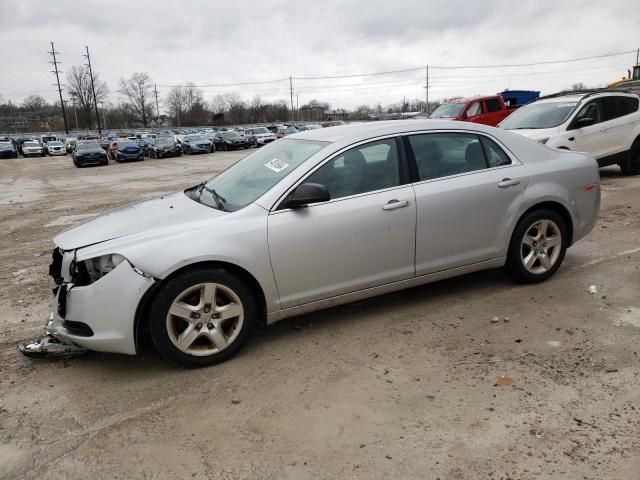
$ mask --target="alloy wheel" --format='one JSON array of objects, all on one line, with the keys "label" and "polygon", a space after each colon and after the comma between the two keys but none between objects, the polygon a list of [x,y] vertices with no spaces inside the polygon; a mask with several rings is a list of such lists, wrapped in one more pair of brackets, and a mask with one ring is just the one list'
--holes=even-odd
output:
[{"label": "alloy wheel", "polygon": [[534,274],[542,274],[550,270],[558,260],[562,249],[562,234],[557,224],[551,220],[545,219],[541,219],[533,223],[527,230],[522,240],[520,251],[522,264],[527,271]]},{"label": "alloy wheel", "polygon": [[166,317],[166,326],[168,335],[174,346],[183,352],[195,356],[206,356],[220,352],[230,346],[236,339],[240,333],[244,320],[244,309],[240,298],[233,290],[226,286],[218,283],[201,283],[186,289],[175,298],[170,307]]}]

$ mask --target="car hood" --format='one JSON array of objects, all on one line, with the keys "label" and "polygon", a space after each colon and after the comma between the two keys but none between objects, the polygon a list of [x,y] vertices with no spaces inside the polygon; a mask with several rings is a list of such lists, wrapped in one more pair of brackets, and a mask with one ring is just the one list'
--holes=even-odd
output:
[{"label": "car hood", "polygon": [[226,213],[201,204],[188,198],[184,192],[180,192],[128,205],[112,210],[100,215],[95,218],[63,232],[54,238],[54,243],[63,250],[71,250],[134,234],[147,233],[151,235],[169,227],[173,228],[194,222],[210,219]]},{"label": "car hood", "polygon": [[524,136],[533,140],[538,141],[542,139],[548,138],[557,134],[559,129],[555,127],[554,128],[536,129],[512,129],[508,131]]}]

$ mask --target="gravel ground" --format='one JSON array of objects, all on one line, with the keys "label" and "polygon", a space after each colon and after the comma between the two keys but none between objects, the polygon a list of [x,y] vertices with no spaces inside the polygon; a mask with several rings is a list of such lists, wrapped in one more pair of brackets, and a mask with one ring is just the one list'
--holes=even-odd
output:
[{"label": "gravel ground", "polygon": [[[0,478],[23,479],[152,479],[175,478],[216,479],[323,479],[327,478],[398,479],[637,479],[640,469],[640,397],[638,357],[640,334],[640,178],[623,178],[616,167],[602,170],[603,198],[601,217],[593,233],[570,249],[559,274],[542,285],[518,286],[499,270],[478,273],[284,321],[258,332],[236,358],[219,366],[195,370],[180,369],[160,358],[151,348],[138,357],[92,353],[67,361],[37,361],[23,357],[16,349],[18,341],[41,334],[52,286],[47,274],[52,237],[60,231],[103,210],[198,183],[243,156],[246,152],[219,153],[75,170],[69,158],[0,160]],[[595,284],[597,295],[587,292]]]}]

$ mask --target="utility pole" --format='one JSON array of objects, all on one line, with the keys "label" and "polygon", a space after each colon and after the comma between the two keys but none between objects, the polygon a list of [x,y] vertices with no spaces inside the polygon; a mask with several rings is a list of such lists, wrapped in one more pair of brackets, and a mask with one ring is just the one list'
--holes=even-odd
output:
[{"label": "utility pole", "polygon": [[636,65],[639,65],[640,63],[640,47],[638,50],[637,48],[636,57]]},{"label": "utility pole", "polygon": [[78,125],[78,121],[76,103],[76,95],[75,93],[71,93],[72,100],[74,109],[75,125],[75,129],[77,130],[79,129]]},{"label": "utility pole", "polygon": [[429,68],[427,64],[426,69],[426,73],[425,82],[426,80],[425,87],[425,100],[426,104],[425,107],[425,111],[428,115],[429,113]]},{"label": "utility pole", "polygon": [[70,133],[69,132],[67,122],[65,107],[64,102],[62,96],[62,89],[60,85],[59,76],[59,71],[57,66],[58,64],[56,57],[56,53],[60,53],[55,51],[54,44],[53,42],[50,42],[51,46],[51,52],[47,52],[53,57],[53,61],[49,63],[54,65],[54,71],[51,73],[55,73],[57,82],[63,117],[65,130],[66,134]]},{"label": "utility pole", "polygon": [[157,84],[154,84],[154,89],[156,105],[156,126],[158,125],[159,115],[159,108],[158,97]]},{"label": "utility pole", "polygon": [[294,119],[293,97],[293,91],[292,76],[290,76],[290,91],[291,109],[291,121],[295,120]]},{"label": "utility pole", "polygon": [[298,120],[300,119],[299,110],[299,95],[300,94],[296,93],[296,116]]},{"label": "utility pole", "polygon": [[100,103],[102,110],[103,127],[106,131],[107,127],[106,118],[106,113],[104,105],[104,102],[100,102]]},{"label": "utility pole", "polygon": [[91,81],[92,91],[94,102],[96,116],[98,131],[98,133],[101,137],[101,127],[96,95],[95,90],[94,81],[94,77],[93,77],[88,46],[85,46],[86,52],[84,56],[87,60],[87,64]]}]

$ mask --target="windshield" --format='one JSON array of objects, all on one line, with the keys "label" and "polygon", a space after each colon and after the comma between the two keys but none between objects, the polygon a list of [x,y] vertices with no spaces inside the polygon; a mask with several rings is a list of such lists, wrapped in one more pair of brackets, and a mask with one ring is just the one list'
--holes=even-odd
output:
[{"label": "windshield", "polygon": [[129,141],[119,141],[121,142],[116,142],[117,144],[117,148],[120,150],[125,148],[130,147],[138,148],[139,146],[137,143]]},{"label": "windshield", "polygon": [[209,139],[205,137],[200,135],[190,135],[185,138],[189,141],[204,141]]},{"label": "windshield", "polygon": [[47,143],[52,141],[56,141],[58,139],[54,136],[44,136],[40,138],[42,138],[42,141]]},{"label": "windshield", "polygon": [[240,209],[254,201],[270,189],[306,160],[328,144],[325,142],[282,139],[268,145],[241,160],[217,176],[206,182],[199,199],[210,206],[215,207],[221,199],[225,210],[232,211]]},{"label": "windshield", "polygon": [[38,147],[40,146],[38,142],[30,141],[26,141],[28,142],[24,142],[23,146],[30,147]]},{"label": "windshield", "polygon": [[174,142],[172,140],[168,139],[160,139],[156,140],[155,144],[159,146],[172,146]]},{"label": "windshield", "polygon": [[13,150],[14,148],[12,143],[4,142],[0,142],[0,149],[5,150]]},{"label": "windshield", "polygon": [[96,141],[79,141],[76,146],[77,150],[86,150],[90,149],[101,148]]},{"label": "windshield", "polygon": [[500,124],[500,128],[507,129],[543,129],[556,127],[564,123],[576,108],[578,102],[543,102],[539,103],[535,103],[521,107],[509,116]]},{"label": "windshield", "polygon": [[231,131],[228,131],[221,133],[221,136],[226,139],[231,139],[240,137],[239,136],[239,134],[237,132]]},{"label": "windshield", "polygon": [[438,107],[428,118],[455,118],[461,113],[465,106],[465,103],[450,103],[448,104],[444,104]]},{"label": "windshield", "polygon": [[63,146],[63,144],[61,142],[57,141],[52,141],[47,143],[49,144],[47,145],[55,147],[56,146]]},{"label": "windshield", "polygon": [[260,127],[258,128],[254,128],[253,130],[253,134],[266,134],[270,133],[268,129],[264,127]]}]

